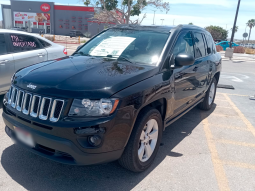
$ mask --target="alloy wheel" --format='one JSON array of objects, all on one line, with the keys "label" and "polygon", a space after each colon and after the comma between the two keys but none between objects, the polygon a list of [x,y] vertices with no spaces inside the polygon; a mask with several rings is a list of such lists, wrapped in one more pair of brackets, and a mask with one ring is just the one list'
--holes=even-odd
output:
[{"label": "alloy wheel", "polygon": [[144,127],[140,136],[139,146],[138,151],[138,156],[140,161],[142,162],[146,162],[150,158],[154,151],[157,143],[158,137],[158,124],[156,120],[154,119],[150,119],[146,124]]}]

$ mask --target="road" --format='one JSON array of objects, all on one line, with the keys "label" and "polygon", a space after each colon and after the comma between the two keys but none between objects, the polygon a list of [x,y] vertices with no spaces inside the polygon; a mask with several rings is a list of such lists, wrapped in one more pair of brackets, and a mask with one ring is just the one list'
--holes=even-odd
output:
[{"label": "road", "polygon": [[[0,172],[0,190],[176,190],[185,191],[189,190],[214,191],[220,190],[245,191],[255,191],[255,121],[254,117],[255,105],[255,101],[249,100],[249,96],[255,94],[255,62],[240,62],[224,61],[222,76],[220,80],[220,84],[233,85],[235,89],[233,90],[218,88],[215,103],[211,111],[205,112],[195,108],[173,124],[166,128],[158,155],[152,166],[146,171],[139,174],[130,172],[120,167],[117,162],[99,165],[78,167],[59,164],[37,156],[13,144],[4,132],[4,125],[2,119],[0,119],[0,153],[1,157]],[[0,104],[0,113],[2,113],[2,107]]]}]

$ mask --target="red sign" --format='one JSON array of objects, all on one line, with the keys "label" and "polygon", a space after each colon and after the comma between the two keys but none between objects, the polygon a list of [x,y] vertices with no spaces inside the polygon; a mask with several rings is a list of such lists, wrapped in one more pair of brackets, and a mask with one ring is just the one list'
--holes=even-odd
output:
[{"label": "red sign", "polygon": [[46,3],[43,3],[40,7],[40,8],[43,12],[47,12],[50,11],[50,5]]}]

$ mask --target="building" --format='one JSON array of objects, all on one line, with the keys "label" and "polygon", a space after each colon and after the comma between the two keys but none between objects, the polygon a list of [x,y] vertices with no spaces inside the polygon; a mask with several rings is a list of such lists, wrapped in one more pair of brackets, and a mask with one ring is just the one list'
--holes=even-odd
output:
[{"label": "building", "polygon": [[71,30],[78,30],[87,36],[92,36],[103,30],[106,27],[108,27],[116,24],[114,23],[101,23],[94,20],[93,19],[94,14],[99,8],[80,6],[54,5],[54,2],[23,1],[11,0],[11,5],[5,5],[1,4],[2,13],[3,21],[3,28],[9,29],[15,27],[23,27],[27,28],[27,32],[38,33],[42,31],[47,34],[64,35],[68,35]]}]

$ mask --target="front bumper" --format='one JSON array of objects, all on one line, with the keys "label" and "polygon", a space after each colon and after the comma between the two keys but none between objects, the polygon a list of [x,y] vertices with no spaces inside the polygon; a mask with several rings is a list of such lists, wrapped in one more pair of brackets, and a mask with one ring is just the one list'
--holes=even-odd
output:
[{"label": "front bumper", "polygon": [[[32,152],[41,156],[61,163],[75,165],[87,165],[103,163],[112,161],[116,160],[120,158],[122,154],[124,149],[121,149],[109,152],[101,153],[88,153],[83,151],[72,141],[65,138],[59,137],[39,131],[35,129],[21,123],[16,120],[11,116],[3,112],[3,118],[6,125],[5,132],[6,130],[7,135],[11,137],[16,143],[31,151]],[[32,134],[32,136],[36,144],[35,148],[31,148],[27,146],[22,143],[16,138],[14,130],[14,126],[18,127]]]}]

